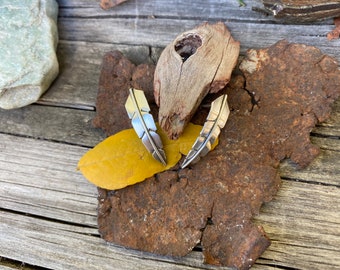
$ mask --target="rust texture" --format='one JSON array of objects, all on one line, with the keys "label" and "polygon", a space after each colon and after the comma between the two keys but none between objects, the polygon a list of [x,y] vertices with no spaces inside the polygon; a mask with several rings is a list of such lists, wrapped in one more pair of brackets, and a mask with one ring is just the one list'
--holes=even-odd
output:
[{"label": "rust texture", "polygon": [[98,91],[96,104],[97,108],[97,114],[93,121],[93,126],[102,128],[105,131],[107,135],[112,135],[124,129],[131,128],[130,120],[126,116],[125,106],[124,105],[129,94],[129,88],[133,87],[137,89],[144,89],[146,97],[155,116],[157,109],[153,96],[153,78],[155,66],[151,64],[141,64],[137,66],[130,61],[119,51],[113,51],[105,54],[99,80],[100,81]]},{"label": "rust texture", "polygon": [[338,18],[334,18],[334,23],[335,27],[331,32],[327,33],[327,39],[329,40],[338,39],[340,36],[340,17],[336,17]]},{"label": "rust texture", "polygon": [[[227,123],[220,136],[219,145],[199,162],[186,169],[180,169],[178,165],[168,171],[158,174],[143,182],[117,191],[110,191],[99,189],[98,225],[101,236],[107,241],[132,248],[164,255],[183,256],[189,253],[199,242],[202,246],[205,262],[209,264],[231,266],[241,269],[248,269],[271,243],[262,228],[252,223],[252,217],[258,213],[262,204],[271,200],[278,190],[281,180],[277,170],[281,159],[290,158],[303,167],[309,164],[318,153],[318,148],[310,143],[309,133],[318,121],[323,121],[330,115],[332,102],[340,95],[340,74],[335,60],[323,54],[316,48],[282,41],[267,49],[259,50],[250,50],[240,66],[245,76],[233,76],[227,88],[222,91],[227,93],[231,112]],[[113,119],[119,128],[105,129],[109,135],[128,125],[129,121],[120,107],[124,103],[119,97],[134,81],[131,75],[123,78],[125,85],[111,83],[112,77],[119,82],[119,77],[113,76],[107,71],[116,70],[116,74],[128,74],[132,64],[127,65],[113,66],[122,61],[129,61],[121,56],[115,61],[109,59],[115,55],[108,55],[104,58],[97,109],[104,123]],[[206,106],[201,106],[194,118],[195,122],[202,123],[207,115]],[[142,89],[151,93],[152,89],[151,83],[145,83]],[[219,94],[211,94],[202,103],[208,103]],[[101,109],[112,108],[101,114]],[[110,91],[106,97],[102,91]]]}]

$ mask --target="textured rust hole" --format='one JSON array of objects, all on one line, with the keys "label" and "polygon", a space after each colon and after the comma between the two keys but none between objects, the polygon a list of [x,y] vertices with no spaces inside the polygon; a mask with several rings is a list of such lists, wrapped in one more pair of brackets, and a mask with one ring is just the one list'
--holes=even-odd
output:
[{"label": "textured rust hole", "polygon": [[200,36],[193,34],[187,36],[186,37],[179,41],[175,44],[175,49],[177,53],[181,56],[183,62],[185,62],[191,55],[195,54],[196,50],[202,45],[202,40]]}]

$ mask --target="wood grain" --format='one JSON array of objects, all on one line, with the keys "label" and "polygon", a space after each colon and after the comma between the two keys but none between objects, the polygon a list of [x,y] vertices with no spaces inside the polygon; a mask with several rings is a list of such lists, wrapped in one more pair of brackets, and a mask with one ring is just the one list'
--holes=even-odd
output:
[{"label": "wood grain", "polygon": [[276,17],[282,17],[289,21],[304,22],[321,20],[329,18],[338,17],[340,14],[340,4],[338,1],[320,0],[307,0],[299,1],[283,0],[279,2],[274,0],[264,0],[263,2],[265,7],[269,10],[273,12]]},{"label": "wood grain", "polygon": [[104,54],[109,51],[115,50],[119,50],[127,57],[133,60],[135,64],[148,63],[152,62],[153,53],[148,46],[129,46],[116,44],[64,41],[59,42],[57,54],[60,66],[60,72],[58,77],[48,91],[42,97],[38,103],[40,104],[51,105],[89,110],[95,110],[95,105],[99,78],[100,68]]},{"label": "wood grain", "polygon": [[[338,242],[339,240],[339,228],[340,212],[339,204],[340,196],[338,187],[330,186],[324,186],[319,189],[319,184],[310,184],[284,181],[281,188],[276,197],[272,202],[264,206],[261,213],[256,219],[258,224],[262,224],[269,237],[272,239],[272,244],[262,257],[268,259],[274,259],[275,263],[288,268],[289,267],[296,269],[321,269],[326,268],[331,269],[335,269],[339,266],[340,260],[337,255],[340,250]],[[278,239],[285,239],[283,243]],[[284,215],[279,217],[278,212]],[[330,202],[338,202],[335,204]],[[320,207],[318,211],[315,210]]]},{"label": "wood grain", "polygon": [[247,7],[240,7],[237,1],[211,1],[198,0],[193,6],[190,1],[167,1],[163,0],[147,1],[130,0],[108,11],[101,10],[98,3],[83,2],[81,6],[79,1],[71,1],[59,0],[60,7],[59,34],[62,40],[84,41],[89,40],[93,42],[119,44],[142,45],[158,47],[165,47],[180,33],[191,29],[205,21],[213,22],[222,21],[226,23],[234,38],[241,42],[241,53],[245,53],[246,49],[266,47],[282,39],[287,39],[291,42],[298,42],[319,47],[323,52],[340,59],[337,49],[340,41],[327,42],[325,38],[327,33],[333,29],[332,20],[316,24],[290,25],[259,12],[252,11],[253,6],[263,6],[261,1],[248,1]]},{"label": "wood grain", "polygon": [[93,146],[105,138],[104,134],[101,130],[93,128],[92,123],[95,113],[94,111],[81,110],[61,107],[49,106],[32,105],[12,111],[0,111],[1,132],[9,134],[15,134],[21,136],[26,136],[30,137],[56,141],[73,144],[89,146]]},{"label": "wood grain", "polygon": [[[145,46],[112,45],[104,43],[91,43],[72,41],[61,41],[59,45],[58,53],[61,64],[61,71],[57,79],[49,90],[38,102],[40,104],[88,110],[95,110],[95,104],[97,92],[99,76],[102,58],[105,52],[116,49],[120,50],[136,64],[147,62],[156,62],[162,49],[152,48]],[[326,136],[340,136],[340,99],[334,105],[330,119],[317,126],[312,132]]]},{"label": "wood grain", "polygon": [[[91,122],[94,117],[98,78],[103,53],[113,49],[119,49],[137,63],[156,61],[162,49],[180,33],[206,21],[225,21],[235,39],[241,41],[241,54],[245,53],[247,49],[265,47],[285,38],[292,42],[298,42],[319,47],[324,52],[340,60],[338,51],[340,40],[327,41],[326,34],[333,29],[331,20],[309,25],[290,25],[258,12],[251,11],[252,7],[261,4],[260,0],[246,1],[246,8],[240,8],[237,1],[199,0],[193,4],[189,1],[143,0],[130,0],[109,11],[102,11],[98,1],[72,0],[58,0],[60,8],[58,25],[60,41],[58,48],[58,56],[60,63],[60,75],[51,88],[37,104],[13,111],[0,111],[0,269],[27,268],[19,263],[32,265],[28,269],[39,267],[53,269],[216,269],[202,264],[202,254],[198,249],[185,258],[168,258],[108,245],[99,237],[96,222],[97,193],[95,187],[86,181],[76,169],[77,162],[86,151],[104,138],[103,132],[93,128]],[[256,218],[256,222],[263,225],[273,243],[252,268],[262,270],[287,269],[339,269],[340,237],[340,191],[340,99],[334,105],[331,118],[313,129],[311,140],[322,149],[320,156],[306,169],[298,170],[292,162],[286,161],[281,165],[280,172],[283,179],[282,188],[273,201],[263,206],[261,213]]]},{"label": "wood grain", "polygon": [[[126,17],[145,16],[152,17],[156,14],[160,14],[165,17],[184,19],[205,18],[217,20],[222,20],[259,21],[269,23],[278,22],[282,23],[286,21],[272,16],[268,16],[269,11],[265,12],[263,3],[267,4],[266,6],[271,7],[275,1],[270,2],[265,0],[245,1],[246,5],[241,7],[238,1],[220,1],[216,0],[212,1],[196,0],[194,5],[189,1],[181,1],[171,2],[163,0],[145,1],[141,2],[137,0],[131,0],[119,6],[104,13],[95,1],[83,3],[81,8],[79,8],[81,1],[75,1],[59,0],[60,8],[60,13],[64,16],[94,17],[115,16]],[[330,1],[313,1],[323,6],[327,6]],[[324,24],[330,24],[331,20],[320,22]],[[299,9],[299,5],[295,4],[295,9]],[[333,4],[328,10],[335,7]],[[337,4],[335,0],[333,3]],[[301,13],[305,12],[304,9]]]},{"label": "wood grain", "polygon": [[0,211],[0,217],[1,221],[0,228],[1,235],[0,252],[0,256],[5,256],[10,259],[27,262],[32,265],[36,265],[50,269],[145,269],[149,270],[156,269],[182,269],[186,270],[193,269],[209,269],[208,267],[204,267],[200,261],[200,254],[194,254],[185,260],[179,261],[175,259],[163,258],[158,258],[152,255],[105,244],[95,233],[95,229],[90,229],[72,225],[44,220],[35,217],[13,214],[9,212]]},{"label": "wood grain", "polygon": [[[95,269],[97,263],[104,269],[116,264],[115,260],[121,261],[120,269],[135,269],[137,262],[147,269],[155,268],[156,261],[167,262],[164,267],[175,267],[170,269],[190,269],[189,265],[204,268],[196,251],[183,260],[175,260],[158,256],[147,255],[117,247],[109,247],[99,238],[96,228],[96,188],[90,184],[75,170],[78,160],[87,148],[8,135],[0,135],[0,169],[2,173],[0,183],[0,222],[1,229],[0,256],[38,265],[55,269],[68,268],[83,269],[85,261],[89,262],[88,269]],[[282,187],[274,200],[264,206],[255,221],[263,225],[274,244],[263,255],[261,261],[274,260],[281,265],[292,267],[297,266],[301,269],[319,269],[323,265],[336,266],[339,262],[336,255],[339,250],[340,235],[338,229],[340,221],[340,193],[335,185],[321,185],[315,178],[313,183],[304,183],[313,179],[310,175],[294,176],[295,170],[291,170],[291,180],[283,181]],[[313,261],[315,252],[322,252],[322,256],[317,261]],[[177,268],[176,264],[185,264],[188,268]],[[296,259],[292,260],[291,256],[293,252],[297,254]],[[42,252],[48,255],[43,258],[38,255]],[[53,260],[53,256],[58,256],[58,260]],[[339,171],[334,177],[340,176]],[[340,152],[338,156],[334,158],[339,160]],[[93,250],[89,254],[86,250]],[[308,268],[304,263],[308,261]],[[135,257],[132,261],[130,255]],[[127,261],[124,256],[129,256]],[[267,261],[269,265],[274,263]]]},{"label": "wood grain", "polygon": [[[296,165],[289,161],[282,162],[280,168],[280,173],[283,178],[288,179],[292,179],[298,181],[307,181],[322,184],[328,185],[332,185],[340,187],[340,152],[332,150],[322,150],[320,155],[304,170],[299,170]],[[337,142],[340,140],[336,140]]]},{"label": "wood grain", "polygon": [[[123,20],[119,18],[85,18],[82,20],[75,18],[63,18],[59,23],[60,35],[61,39],[76,41],[80,41],[90,39],[96,42],[111,43],[115,44],[123,42],[130,45],[149,45],[155,47],[164,47],[168,44],[180,33],[189,30],[202,23],[202,20],[169,19],[164,18],[156,19],[148,19],[140,18],[136,20],[132,18],[127,18]],[[327,42],[326,34],[334,28],[330,25],[291,25],[281,24],[283,25],[258,23],[225,21],[234,38],[241,42],[241,53],[245,53],[248,48],[256,48],[267,47],[282,39],[286,39],[291,42],[302,43],[319,47],[324,52],[338,59],[340,59],[337,53],[338,40],[331,42]],[[106,28],[100,26],[104,24],[111,25],[110,31]],[[156,34],[157,39],[153,39]]]},{"label": "wood grain", "polygon": [[240,46],[239,42],[234,40],[229,31],[223,23],[210,24],[205,23],[193,29],[178,35],[163,51],[157,63],[154,75],[154,94],[156,103],[159,107],[159,115],[158,120],[162,128],[170,139],[176,139],[181,135],[184,129],[194,114],[204,98],[209,93],[216,93],[224,88],[230,80],[232,72],[236,65],[238,60]]}]

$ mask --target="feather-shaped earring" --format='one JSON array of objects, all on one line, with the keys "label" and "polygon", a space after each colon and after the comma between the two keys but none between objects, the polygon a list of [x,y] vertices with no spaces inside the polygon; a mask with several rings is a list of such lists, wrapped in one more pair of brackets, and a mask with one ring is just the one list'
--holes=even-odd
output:
[{"label": "feather-shaped earring", "polygon": [[181,168],[185,168],[187,166],[191,163],[195,163],[202,157],[206,155],[211,149],[212,144],[215,142],[220,133],[220,131],[225,125],[228,118],[230,112],[227,101],[227,95],[223,95],[218,98],[212,102],[210,110],[207,118],[201,131],[199,136],[196,140],[181,166]]},{"label": "feather-shaped earring", "polygon": [[130,94],[125,104],[125,107],[134,129],[140,139],[146,148],[152,155],[156,160],[160,162],[165,166],[166,164],[166,158],[162,143],[160,136],[156,133],[157,129],[153,118],[150,112],[150,108],[147,101],[143,91],[132,88],[129,90]]}]

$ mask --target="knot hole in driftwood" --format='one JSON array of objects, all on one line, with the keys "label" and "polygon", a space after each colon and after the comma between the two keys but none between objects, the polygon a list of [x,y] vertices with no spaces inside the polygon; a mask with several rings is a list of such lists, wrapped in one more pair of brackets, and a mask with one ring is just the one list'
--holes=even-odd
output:
[{"label": "knot hole in driftwood", "polygon": [[185,37],[177,42],[176,43],[174,47],[175,47],[175,51],[181,56],[183,62],[185,62],[191,55],[195,54],[196,50],[202,45],[202,40],[200,36],[196,34],[190,34]]}]

